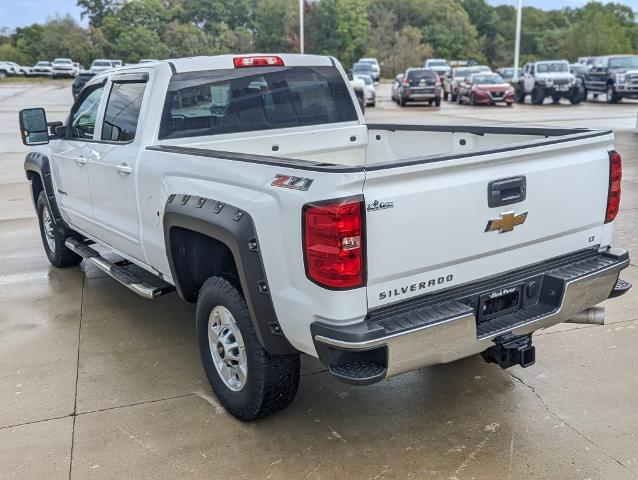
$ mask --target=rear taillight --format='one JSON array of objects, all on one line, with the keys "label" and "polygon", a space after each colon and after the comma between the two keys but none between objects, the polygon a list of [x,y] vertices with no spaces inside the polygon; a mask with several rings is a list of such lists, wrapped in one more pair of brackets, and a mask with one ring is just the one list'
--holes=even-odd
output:
[{"label": "rear taillight", "polygon": [[347,198],[305,205],[303,211],[304,257],[306,272],[309,279],[321,286],[332,289],[349,289],[363,286],[365,281],[364,238],[364,210],[362,197]]},{"label": "rear taillight", "polygon": [[610,162],[609,169],[609,184],[605,224],[614,220],[618,213],[620,204],[621,190],[622,166],[622,160],[620,154],[615,151],[609,151],[609,158]]},{"label": "rear taillight", "polygon": [[403,85],[405,86],[409,86],[410,84],[409,80],[408,79],[404,79],[403,81]]},{"label": "rear taillight", "polygon": [[437,77],[435,83],[435,85],[439,86],[441,85],[441,81],[440,77]]},{"label": "rear taillight", "polygon": [[284,62],[282,58],[277,56],[242,56],[238,57],[234,57],[233,61],[235,68],[255,67],[280,66],[284,66]]}]

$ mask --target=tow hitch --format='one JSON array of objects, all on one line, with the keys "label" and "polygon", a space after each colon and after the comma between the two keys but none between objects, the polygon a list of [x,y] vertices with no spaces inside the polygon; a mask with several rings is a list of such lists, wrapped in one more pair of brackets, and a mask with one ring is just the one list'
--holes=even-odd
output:
[{"label": "tow hitch", "polygon": [[496,344],[480,354],[487,363],[497,363],[501,368],[505,369],[515,365],[519,365],[524,368],[535,364],[535,348],[532,344],[532,335],[521,336],[523,337],[506,336],[501,336],[496,339]]}]

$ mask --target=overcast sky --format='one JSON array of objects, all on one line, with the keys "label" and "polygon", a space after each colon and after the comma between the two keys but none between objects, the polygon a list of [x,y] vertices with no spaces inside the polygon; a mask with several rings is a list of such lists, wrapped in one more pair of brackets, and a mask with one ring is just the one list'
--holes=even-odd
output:
[{"label": "overcast sky", "polygon": [[[12,29],[18,26],[22,26],[44,22],[48,17],[57,14],[63,15],[67,13],[80,20],[80,11],[76,4],[76,0],[0,0],[0,27],[8,27]],[[538,7],[546,9],[568,7],[578,7],[586,4],[588,0],[523,0],[524,5]],[[506,4],[516,5],[518,0],[487,0],[491,5]],[[638,11],[638,0],[616,0],[620,3],[626,4]],[[86,24],[86,20],[82,23]]]}]

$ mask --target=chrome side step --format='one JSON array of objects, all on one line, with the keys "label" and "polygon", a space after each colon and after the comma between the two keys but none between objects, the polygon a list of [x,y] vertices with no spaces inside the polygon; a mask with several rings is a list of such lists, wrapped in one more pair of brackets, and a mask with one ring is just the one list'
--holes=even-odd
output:
[{"label": "chrome side step", "polygon": [[75,238],[70,237],[66,239],[65,244],[68,248],[131,290],[141,296],[148,299],[152,299],[170,292],[174,291],[174,287],[158,278],[162,285],[157,286],[147,283],[136,274],[125,267],[112,262],[102,257],[97,251],[81,241]]}]

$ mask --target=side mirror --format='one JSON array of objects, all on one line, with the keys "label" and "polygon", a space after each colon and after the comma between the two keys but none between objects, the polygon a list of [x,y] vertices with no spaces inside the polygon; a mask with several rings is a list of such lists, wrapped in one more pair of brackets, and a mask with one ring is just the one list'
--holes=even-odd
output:
[{"label": "side mirror", "polygon": [[19,121],[21,133],[21,138],[24,145],[41,145],[49,143],[49,136],[46,115],[43,108],[32,108],[19,111]]}]

